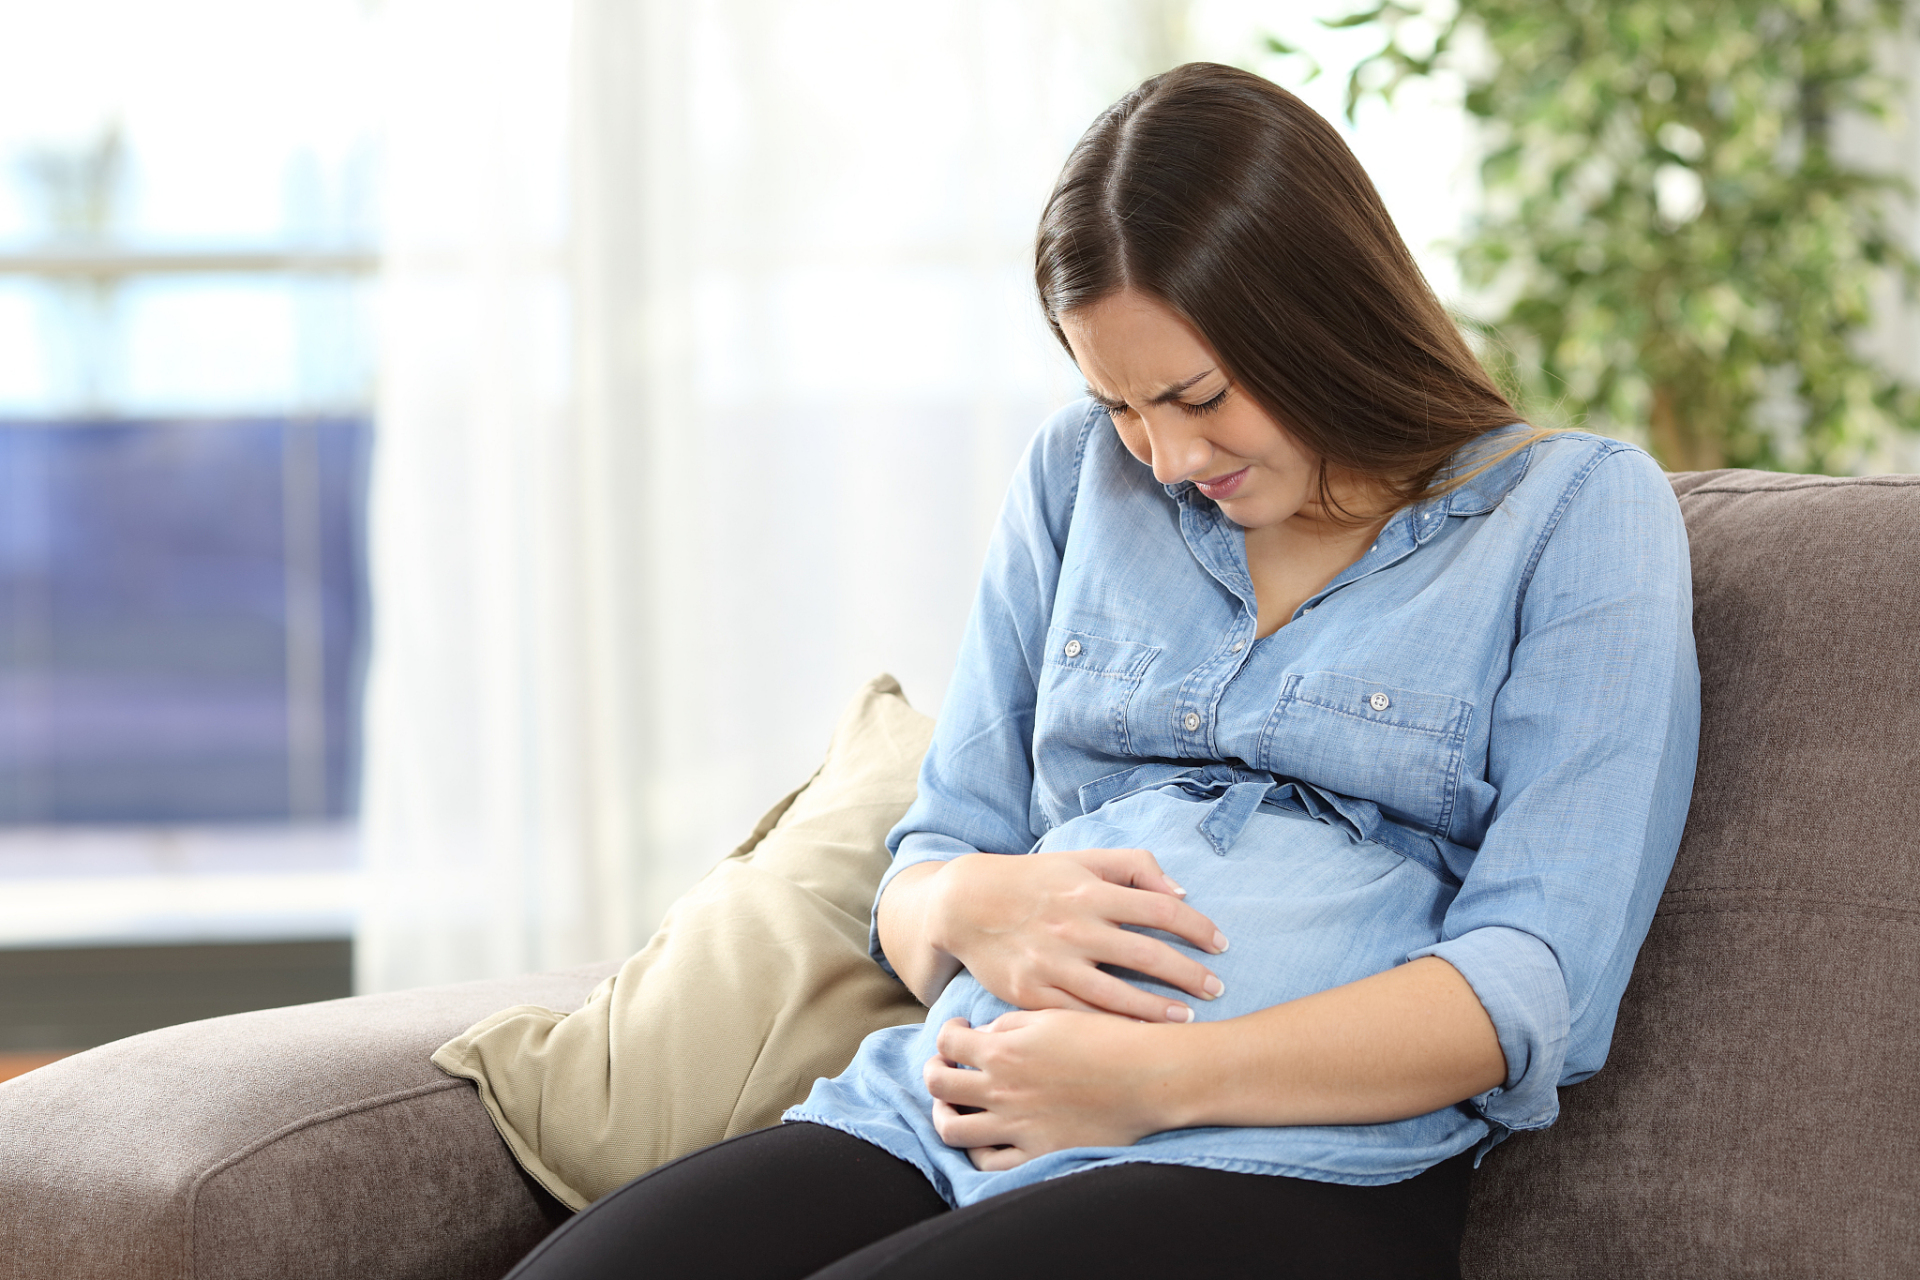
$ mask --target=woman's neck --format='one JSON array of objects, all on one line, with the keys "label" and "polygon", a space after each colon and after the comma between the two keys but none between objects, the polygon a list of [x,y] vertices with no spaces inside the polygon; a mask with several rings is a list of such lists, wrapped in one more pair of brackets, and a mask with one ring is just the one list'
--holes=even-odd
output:
[{"label": "woman's neck", "polygon": [[[1287,623],[1297,608],[1366,554],[1393,513],[1391,509],[1358,525],[1333,519],[1317,504],[1290,519],[1266,528],[1246,531],[1244,541],[1248,570],[1256,594],[1257,618],[1256,636],[1263,639]],[[1368,511],[1384,504],[1358,502],[1346,510]]]}]

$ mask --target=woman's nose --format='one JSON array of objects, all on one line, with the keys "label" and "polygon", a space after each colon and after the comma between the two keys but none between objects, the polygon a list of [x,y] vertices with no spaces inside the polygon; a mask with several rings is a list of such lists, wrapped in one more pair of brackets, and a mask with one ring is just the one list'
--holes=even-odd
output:
[{"label": "woman's nose", "polygon": [[1211,447],[1201,434],[1175,424],[1149,426],[1149,435],[1152,452],[1152,467],[1156,480],[1163,484],[1176,484],[1204,471],[1212,455]]}]

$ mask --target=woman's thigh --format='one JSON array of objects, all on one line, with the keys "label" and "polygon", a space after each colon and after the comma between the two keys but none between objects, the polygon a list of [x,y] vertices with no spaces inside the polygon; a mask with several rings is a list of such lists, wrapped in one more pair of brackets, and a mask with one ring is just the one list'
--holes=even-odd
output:
[{"label": "woman's thigh", "polygon": [[1457,1280],[1472,1157],[1460,1156],[1405,1182],[1383,1186],[1351,1186],[1180,1166],[1129,1163],[1076,1173],[1006,1193],[954,1212],[932,1216],[868,1245],[815,1275],[814,1280],[1056,1280],[1063,1276],[1150,1277],[1190,1275],[1216,1280],[1255,1276],[1270,1280]]},{"label": "woman's thigh", "polygon": [[945,1203],[918,1169],[873,1145],[822,1125],[789,1124],[742,1135],[664,1165],[602,1198],[547,1238],[512,1271],[508,1280],[638,1280],[643,1277],[701,1277],[716,1280],[797,1280],[878,1240],[948,1211]]}]

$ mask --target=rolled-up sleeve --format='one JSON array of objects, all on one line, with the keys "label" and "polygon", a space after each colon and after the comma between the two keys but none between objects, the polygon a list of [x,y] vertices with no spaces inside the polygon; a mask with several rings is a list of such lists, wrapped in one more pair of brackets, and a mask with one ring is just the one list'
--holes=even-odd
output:
[{"label": "rolled-up sleeve", "polygon": [[878,904],[896,875],[910,866],[980,852],[1026,854],[1041,833],[1034,828],[1032,742],[1038,681],[1087,437],[1105,418],[1085,400],[1052,416],[1029,445],[1006,496],[989,548],[977,593],[933,739],[920,771],[917,799],[887,839],[893,859],[876,892],[869,952],[891,973],[878,936]]},{"label": "rolled-up sleeve", "polygon": [[1441,940],[1408,956],[1439,955],[1466,977],[1494,1024],[1507,1064],[1506,1080],[1470,1103],[1493,1127],[1493,1141],[1509,1130],[1544,1128],[1558,1116],[1557,1088],[1593,1075],[1605,1060],[1621,998],[1677,850],[1691,792],[1699,728],[1699,686],[1691,623],[1691,578],[1685,530],[1671,488],[1650,458],[1635,449],[1600,455],[1575,481],[1538,546],[1535,567],[1525,580],[1511,665],[1492,706],[1486,777],[1499,794],[1492,820],[1444,920]]}]

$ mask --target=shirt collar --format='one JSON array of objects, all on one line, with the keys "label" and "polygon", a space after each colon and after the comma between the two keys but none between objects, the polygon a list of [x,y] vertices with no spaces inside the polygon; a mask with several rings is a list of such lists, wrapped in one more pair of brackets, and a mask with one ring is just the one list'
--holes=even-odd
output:
[{"label": "shirt collar", "polygon": [[[1468,516],[1485,514],[1494,510],[1526,473],[1533,449],[1530,445],[1489,466],[1438,501],[1448,516]],[[1436,479],[1443,485],[1451,475],[1471,471],[1485,458],[1498,455],[1503,449],[1510,448],[1517,434],[1529,430],[1525,424],[1515,423],[1488,432],[1462,447]]]},{"label": "shirt collar", "polygon": [[[1529,466],[1533,447],[1529,445],[1489,466],[1446,495],[1416,503],[1388,525],[1389,530],[1403,528],[1414,546],[1424,546],[1441,528],[1449,516],[1466,517],[1484,515],[1494,510],[1523,478]],[[1450,476],[1471,471],[1512,444],[1516,433],[1529,429],[1518,423],[1491,430],[1460,448],[1436,478],[1435,484],[1445,484]]]}]

